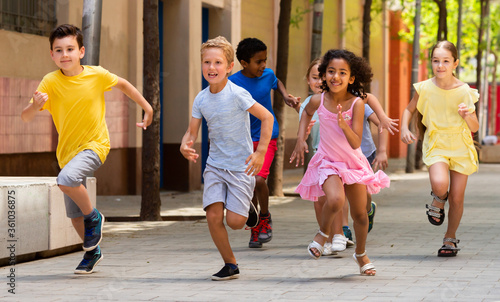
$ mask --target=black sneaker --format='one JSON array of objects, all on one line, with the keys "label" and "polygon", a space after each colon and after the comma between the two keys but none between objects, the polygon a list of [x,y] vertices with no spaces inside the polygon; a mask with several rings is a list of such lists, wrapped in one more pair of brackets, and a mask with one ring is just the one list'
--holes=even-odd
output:
[{"label": "black sneaker", "polygon": [[258,241],[262,243],[266,243],[272,240],[272,222],[271,215],[269,212],[266,218],[266,216],[261,216],[259,217],[260,221],[260,228],[258,236]]},{"label": "black sneaker", "polygon": [[257,211],[253,203],[251,201],[250,203],[250,207],[246,224],[248,227],[253,228],[257,226],[259,222],[259,216],[257,213]]},{"label": "black sneaker", "polygon": [[88,252],[85,253],[83,259],[73,273],[78,274],[89,274],[93,272],[94,268],[103,258],[103,256],[99,247],[97,247],[98,251],[94,253]]},{"label": "black sneaker", "polygon": [[100,243],[102,239],[102,231],[105,217],[100,212],[96,210],[97,214],[97,217],[91,220],[84,220],[85,226],[85,235],[83,245],[83,249],[86,251],[91,251],[95,249]]},{"label": "black sneaker", "polygon": [[259,240],[259,234],[261,225],[260,223],[255,227],[251,228],[251,237],[249,243],[249,248],[262,248],[262,244]]},{"label": "black sneaker", "polygon": [[235,279],[239,278],[239,268],[233,269],[228,265],[226,264],[219,272],[213,275],[212,275],[211,279],[215,281],[222,281],[226,280]]}]

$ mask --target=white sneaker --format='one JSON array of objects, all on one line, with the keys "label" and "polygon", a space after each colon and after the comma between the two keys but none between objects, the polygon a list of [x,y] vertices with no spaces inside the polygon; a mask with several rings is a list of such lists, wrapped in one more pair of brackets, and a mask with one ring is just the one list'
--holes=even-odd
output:
[{"label": "white sneaker", "polygon": [[322,255],[324,256],[337,255],[337,252],[332,251],[332,244],[327,242],[326,244],[325,242],[324,249]]},{"label": "white sneaker", "polygon": [[332,243],[331,250],[334,252],[340,252],[345,250],[346,249],[347,241],[348,240],[344,235],[340,234],[335,234],[333,238]]}]

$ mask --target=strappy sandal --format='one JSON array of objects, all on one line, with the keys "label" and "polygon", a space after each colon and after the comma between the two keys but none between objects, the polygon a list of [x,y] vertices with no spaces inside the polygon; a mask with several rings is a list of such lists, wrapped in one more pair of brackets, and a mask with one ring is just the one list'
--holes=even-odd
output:
[{"label": "strappy sandal", "polygon": [[[442,209],[432,205],[432,202],[430,205],[426,203],[426,208],[429,210],[425,213],[428,215],[428,219],[430,223],[437,226],[441,225],[444,221],[445,215],[444,208]],[[433,196],[433,199],[440,203],[444,205],[446,202],[448,198],[448,192],[445,199],[441,199],[435,194],[431,191],[431,196]],[[432,218],[436,218],[439,219],[439,222],[434,219]]]},{"label": "strappy sandal", "polygon": [[[322,245],[317,242],[313,240],[308,246],[308,252],[311,257],[316,260],[320,258],[323,253],[324,249],[323,245]],[[329,236],[321,231],[320,229],[317,234],[319,234],[327,239],[328,239]],[[319,252],[319,256],[316,256],[312,250],[310,249],[314,248]]]},{"label": "strappy sandal", "polygon": [[[457,247],[457,244],[461,241],[455,238],[444,238],[443,241],[443,245],[438,251],[437,257],[453,257],[457,255],[458,251],[461,249]],[[454,245],[444,243],[446,242],[450,242]]]},{"label": "strappy sandal", "polygon": [[[360,274],[363,275],[369,276],[373,276],[376,274],[369,274],[365,273],[367,270],[376,271],[376,269],[373,263],[370,262],[361,267],[360,268]],[[353,256],[354,261],[359,265],[359,263],[357,258],[362,257],[363,257],[366,255],[366,251],[364,253],[360,254],[358,254],[354,253]]]}]

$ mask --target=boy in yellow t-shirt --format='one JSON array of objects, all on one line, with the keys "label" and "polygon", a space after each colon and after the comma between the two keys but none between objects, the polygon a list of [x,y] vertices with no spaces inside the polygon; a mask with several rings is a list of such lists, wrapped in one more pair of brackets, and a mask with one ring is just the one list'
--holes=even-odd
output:
[{"label": "boy in yellow t-shirt", "polygon": [[151,124],[153,109],[136,88],[126,80],[115,75],[100,66],[82,66],[79,61],[85,56],[82,31],[76,26],[65,24],[59,26],[52,31],[49,39],[51,57],[59,69],[48,74],[43,78],[27,107],[23,110],[21,117],[24,122],[30,122],[39,111],[46,110],[50,112],[59,135],[58,145],[56,153],[61,170],[57,178],[57,182],[65,197],[66,212],[77,232],[83,241],[83,248],[86,252],[83,259],[75,270],[75,274],[90,274],[103,257],[99,245],[101,241],[104,216],[91,205],[86,186],[86,178],[101,166],[110,150],[110,140],[105,118],[105,107],[104,92],[115,86],[137,103],[145,112],[143,121],[136,125],[144,129]]}]

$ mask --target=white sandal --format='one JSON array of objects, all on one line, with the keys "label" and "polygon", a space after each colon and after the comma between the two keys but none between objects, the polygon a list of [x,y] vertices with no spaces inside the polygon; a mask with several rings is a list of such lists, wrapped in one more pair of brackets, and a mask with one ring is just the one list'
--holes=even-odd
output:
[{"label": "white sandal", "polygon": [[[316,260],[320,258],[323,253],[324,248],[323,245],[322,245],[317,242],[313,240],[308,246],[308,252],[311,257]],[[324,237],[328,239],[329,236],[324,233],[320,230],[319,229],[317,234],[319,234]],[[319,252],[319,256],[316,256],[311,249],[314,248]]]},{"label": "white sandal", "polygon": [[341,252],[345,250],[347,245],[347,241],[348,239],[342,234],[335,234],[332,241],[332,251],[337,252]]},{"label": "white sandal", "polygon": [[[366,274],[365,272],[368,270],[376,271],[374,264],[370,262],[370,263],[363,265],[365,266],[360,267],[360,271],[361,275],[372,276],[376,275],[374,274]],[[358,254],[354,253],[353,256],[354,261],[359,265],[358,259],[356,258],[361,257],[362,257],[366,255],[366,250],[364,253],[360,254]]]}]

